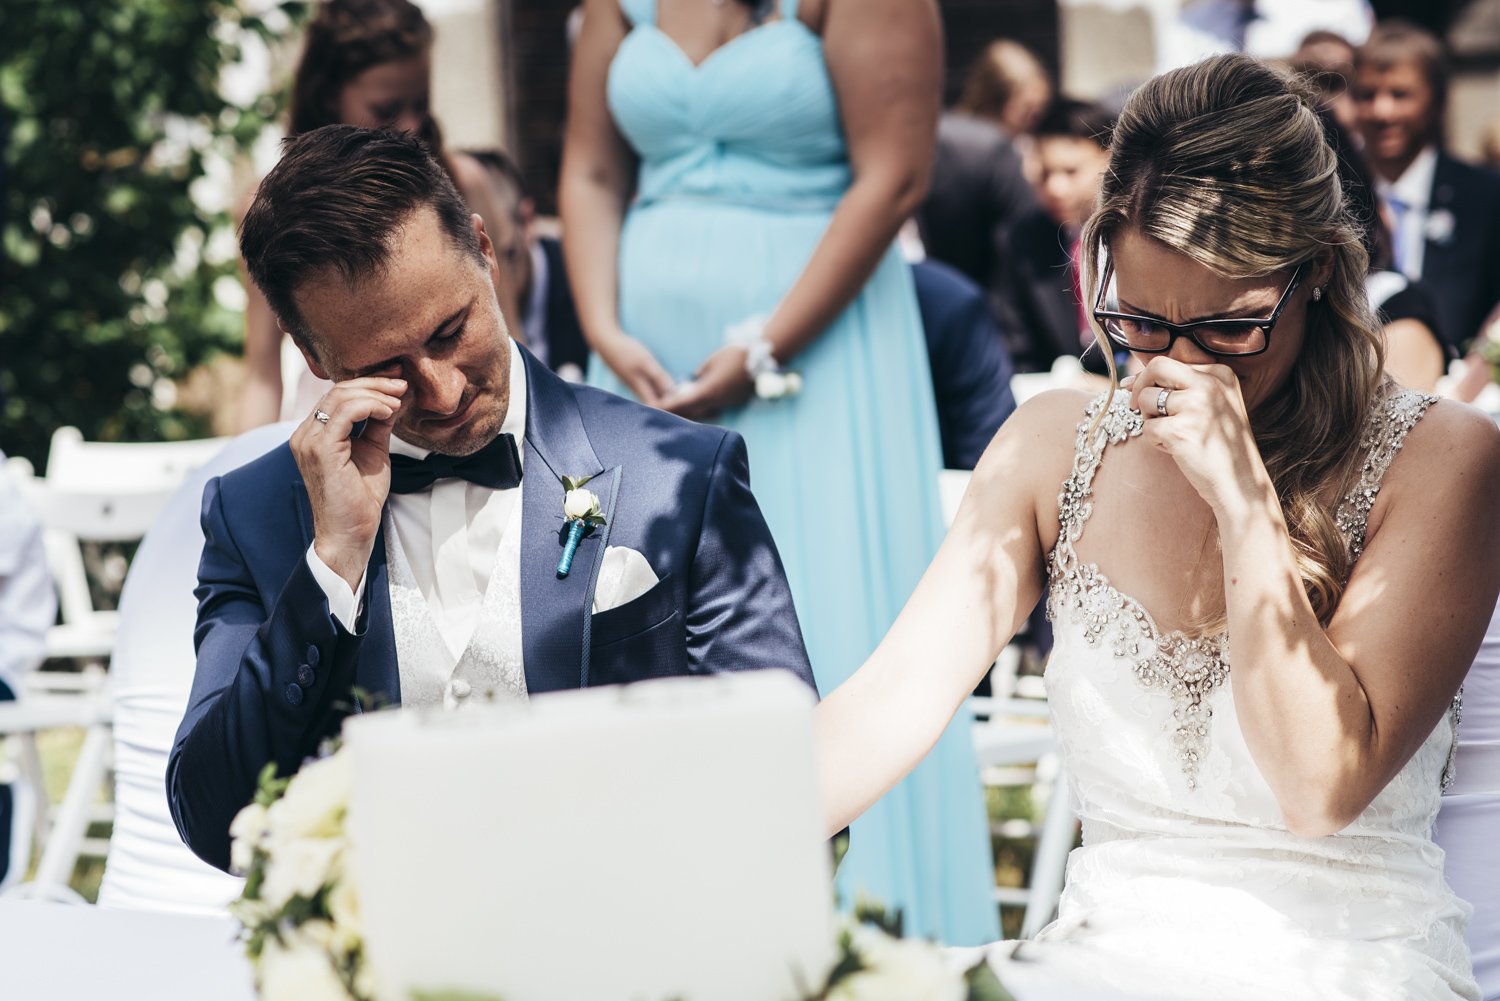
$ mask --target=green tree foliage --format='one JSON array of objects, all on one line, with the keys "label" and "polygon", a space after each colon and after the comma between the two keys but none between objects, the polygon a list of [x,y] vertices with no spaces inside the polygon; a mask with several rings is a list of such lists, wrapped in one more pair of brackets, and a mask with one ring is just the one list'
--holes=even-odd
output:
[{"label": "green tree foliage", "polygon": [[197,0],[5,0],[0,11],[0,112],[9,130],[5,148],[4,263],[0,278],[0,448],[42,465],[53,429],[74,424],[91,440],[154,440],[193,437],[206,432],[201,420],[173,409],[172,377],[221,351],[239,352],[243,325],[236,298],[233,227],[227,212],[201,209],[192,195],[213,160],[225,167],[250,145],[280,108],[269,96],[238,108],[219,94],[220,69],[240,57],[237,44],[247,30],[270,43],[291,30],[304,13],[305,3],[262,4],[256,17],[232,3]]}]

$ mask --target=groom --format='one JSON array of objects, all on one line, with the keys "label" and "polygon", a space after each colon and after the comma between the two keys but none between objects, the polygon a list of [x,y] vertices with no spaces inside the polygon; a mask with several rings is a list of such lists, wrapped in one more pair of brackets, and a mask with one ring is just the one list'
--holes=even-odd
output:
[{"label": "groom", "polygon": [[[813,684],[783,568],[749,486],[745,444],[733,431],[696,424],[558,378],[509,337],[494,294],[498,266],[488,235],[427,149],[404,134],[329,125],[287,142],[282,162],[266,177],[241,229],[241,247],[249,273],[318,375],[337,382],[281,449],[208,483],[203,498],[196,678],[167,768],[168,797],[179,832],[200,858],[227,869],[232,818],[251,799],[267,762],[288,775],[353,713],[387,700],[409,706],[446,706],[656,677],[781,666]],[[564,575],[559,566],[569,535],[563,478],[586,478],[599,506]]]}]

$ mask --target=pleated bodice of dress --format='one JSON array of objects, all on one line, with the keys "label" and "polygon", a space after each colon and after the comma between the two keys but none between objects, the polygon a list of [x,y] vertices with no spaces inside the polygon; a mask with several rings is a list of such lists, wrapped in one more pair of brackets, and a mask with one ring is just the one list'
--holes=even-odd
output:
[{"label": "pleated bodice of dress", "polygon": [[[1329,837],[1300,838],[1287,830],[1275,795],[1254,761],[1236,716],[1230,635],[1194,637],[1158,629],[1150,614],[1073,551],[1092,509],[1092,480],[1106,451],[1141,433],[1142,419],[1119,394],[1090,442],[1087,436],[1105,399],[1099,396],[1080,425],[1075,465],[1059,499],[1061,534],[1049,561],[1055,642],[1045,676],[1052,715],[1083,824],[1083,846],[1072,853],[1058,920],[1040,934],[1038,949],[1122,989],[1164,997],[1318,999],[1477,999],[1463,934],[1469,908],[1452,894],[1443,879],[1443,853],[1430,838],[1454,739],[1452,718],[1443,718],[1405,766],[1353,823]],[[1363,549],[1365,523],[1385,472],[1433,397],[1398,390],[1377,401],[1364,431],[1367,458],[1359,481],[1334,514],[1353,559]]]},{"label": "pleated bodice of dress", "polygon": [[778,205],[832,208],[850,182],[848,159],[832,85],[823,59],[821,39],[795,17],[795,3],[784,3],[780,17],[732,39],[695,66],[679,46],[655,26],[655,0],[623,0],[622,7],[637,27],[622,41],[608,75],[608,102],[615,121],[641,159],[637,198],[642,205],[670,197],[710,198],[771,207]]}]

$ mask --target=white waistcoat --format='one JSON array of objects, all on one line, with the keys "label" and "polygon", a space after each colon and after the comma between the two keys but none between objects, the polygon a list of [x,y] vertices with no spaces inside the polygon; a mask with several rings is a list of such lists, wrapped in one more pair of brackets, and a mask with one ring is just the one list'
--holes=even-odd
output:
[{"label": "white waistcoat", "polygon": [[479,617],[467,647],[456,662],[410,569],[389,509],[384,517],[391,611],[403,707],[442,706],[451,710],[471,702],[511,698],[524,700],[528,697],[523,660],[519,575],[505,571],[519,567],[522,504],[514,504],[500,542],[495,568],[487,585]]}]

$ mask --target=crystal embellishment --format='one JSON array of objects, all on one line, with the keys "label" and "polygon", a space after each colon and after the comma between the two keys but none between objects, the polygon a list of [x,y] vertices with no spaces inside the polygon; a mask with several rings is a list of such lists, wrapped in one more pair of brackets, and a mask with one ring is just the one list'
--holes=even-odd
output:
[{"label": "crystal embellishment", "polygon": [[[1171,740],[1189,788],[1196,788],[1199,768],[1210,744],[1211,694],[1229,679],[1230,666],[1228,631],[1195,638],[1179,631],[1162,633],[1143,606],[1114,588],[1094,564],[1080,563],[1074,547],[1092,510],[1092,482],[1107,446],[1140,434],[1145,423],[1140,413],[1128,408],[1128,393],[1117,392],[1102,419],[1098,417],[1107,397],[1101,395],[1092,402],[1079,426],[1073,468],[1059,496],[1060,534],[1048,561],[1049,580],[1048,614],[1054,621],[1065,615],[1081,623],[1087,643],[1096,647],[1107,641],[1114,656],[1128,661],[1141,686],[1166,693],[1174,704]],[[1358,445],[1366,453],[1357,481],[1335,510],[1335,522],[1349,550],[1351,568],[1363,552],[1369,514],[1384,477],[1407,435],[1437,398],[1405,389],[1376,399]],[[1443,784],[1452,780],[1452,751]],[[1460,703],[1456,697],[1451,718],[1456,721]]]},{"label": "crystal embellishment", "polygon": [[1055,620],[1065,613],[1081,622],[1087,643],[1096,647],[1107,641],[1114,656],[1129,661],[1140,685],[1166,693],[1173,701],[1173,728],[1170,739],[1189,788],[1196,788],[1199,765],[1208,751],[1211,712],[1207,697],[1229,677],[1228,633],[1193,638],[1181,632],[1161,633],[1143,606],[1114,588],[1094,564],[1080,563],[1074,547],[1092,510],[1092,481],[1108,444],[1117,444],[1141,433],[1145,422],[1140,413],[1127,407],[1128,394],[1118,393],[1101,420],[1098,416],[1106,398],[1102,395],[1092,403],[1079,427],[1072,471],[1059,496],[1060,537],[1049,557],[1049,617]]}]

